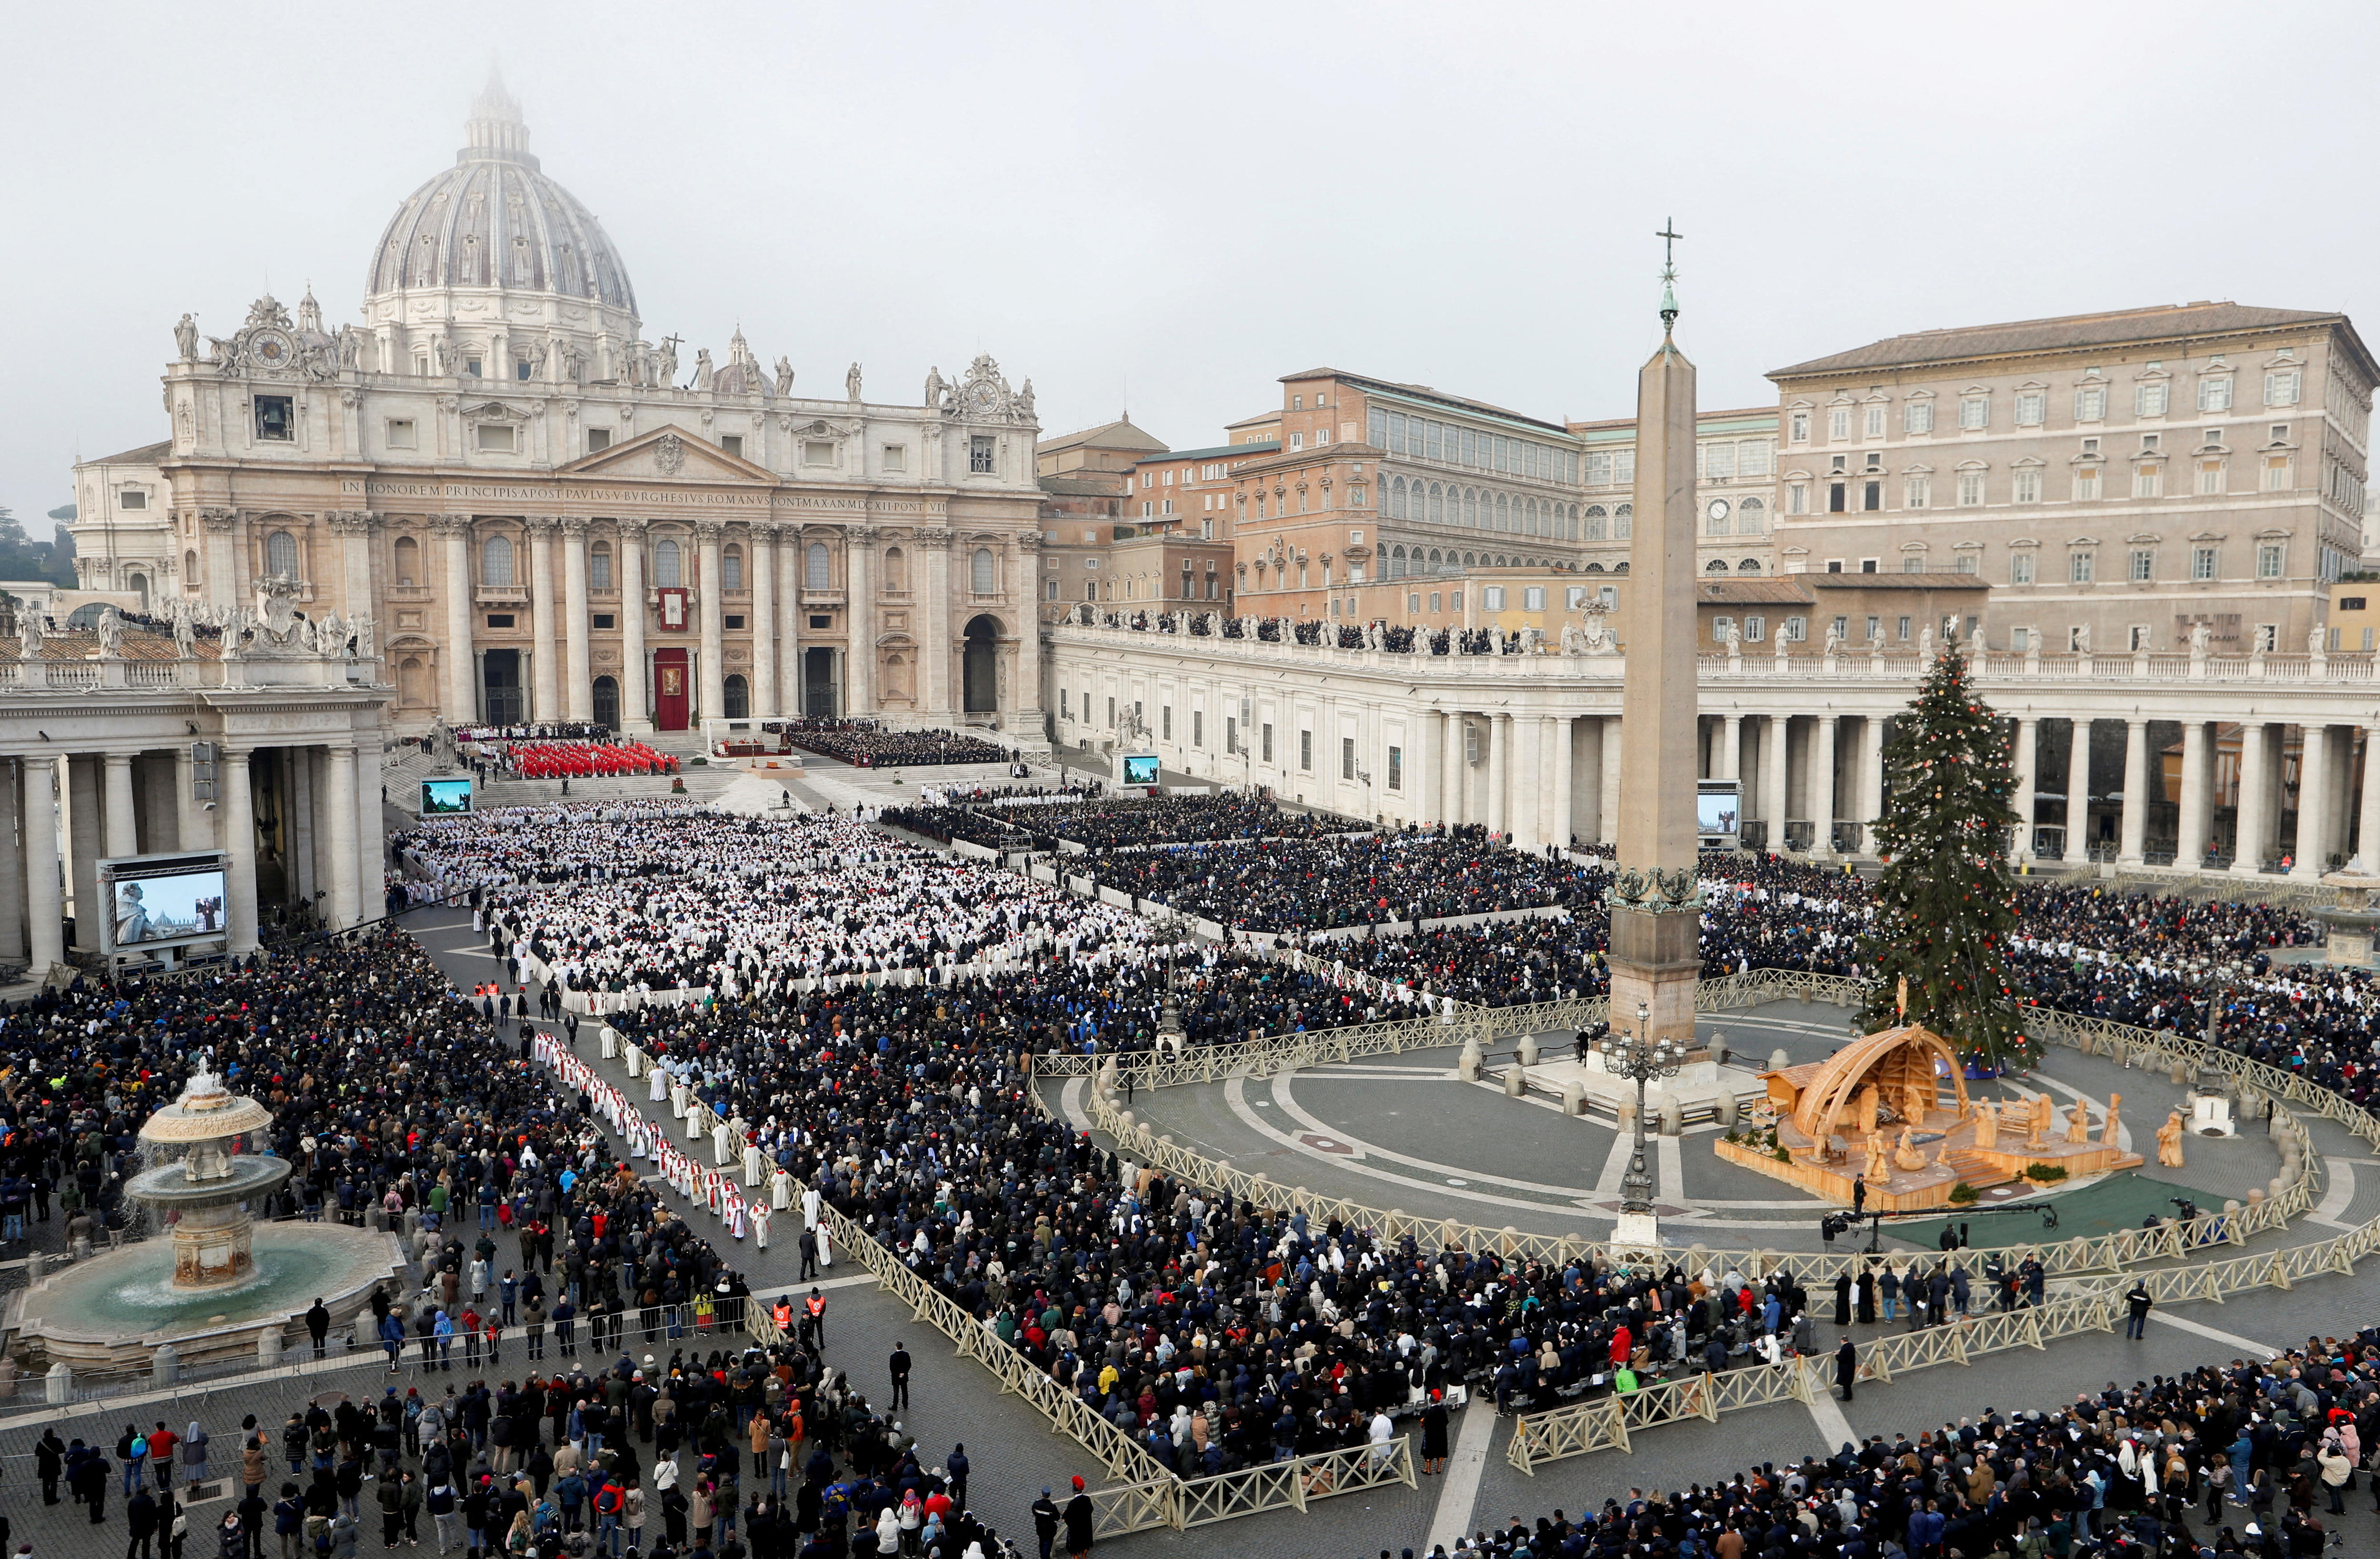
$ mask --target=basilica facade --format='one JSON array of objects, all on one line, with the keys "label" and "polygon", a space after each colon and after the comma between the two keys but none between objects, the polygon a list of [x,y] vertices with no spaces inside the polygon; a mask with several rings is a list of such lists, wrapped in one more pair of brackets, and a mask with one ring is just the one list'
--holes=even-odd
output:
[{"label": "basilica facade", "polygon": [[479,722],[590,721],[638,733],[700,728],[704,721],[865,715],[899,725],[991,727],[1033,746],[1043,737],[1034,600],[1040,541],[1032,384],[1012,386],[988,354],[946,380],[935,366],[917,404],[870,401],[856,362],[823,386],[800,386],[787,357],[764,367],[738,331],[718,358],[671,335],[647,341],[625,266],[594,215],[540,169],[516,104],[493,82],[475,102],[457,160],[405,199],[370,258],[360,323],[328,325],[310,291],[293,311],[264,297],[229,335],[203,337],[185,314],[164,377],[165,440],[79,467],[78,553],[85,588],[153,613],[178,598],[222,607],[249,604],[265,580],[294,582],[300,613],[372,624],[399,731]]}]

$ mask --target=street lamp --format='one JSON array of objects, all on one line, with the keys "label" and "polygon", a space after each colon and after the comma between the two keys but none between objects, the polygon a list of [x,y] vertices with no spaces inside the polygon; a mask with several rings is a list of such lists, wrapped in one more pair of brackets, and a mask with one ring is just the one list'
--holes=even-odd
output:
[{"label": "street lamp", "polygon": [[1637,1005],[1634,1035],[1623,1038],[1609,1033],[1597,1043],[1607,1073],[1636,1083],[1633,1151],[1622,1182],[1621,1215],[1614,1237],[1627,1243],[1651,1244],[1656,1236],[1652,1178],[1645,1164],[1645,1085],[1654,1078],[1675,1077],[1683,1059],[1682,1052],[1672,1048],[1666,1040],[1656,1041],[1649,1037],[1650,1007],[1641,1000]]}]

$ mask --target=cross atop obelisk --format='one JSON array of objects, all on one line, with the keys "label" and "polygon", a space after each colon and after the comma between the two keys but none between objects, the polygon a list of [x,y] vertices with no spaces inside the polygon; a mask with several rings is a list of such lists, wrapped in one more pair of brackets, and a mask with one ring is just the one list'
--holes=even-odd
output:
[{"label": "cross atop obelisk", "polygon": [[[1621,733],[1619,852],[1609,899],[1610,1014],[1613,1032],[1676,1054],[1695,1049],[1694,998],[1700,966],[1696,809],[1698,698],[1695,630],[1695,370],[1670,338],[1676,315],[1672,250],[1665,247],[1662,344],[1640,371],[1633,535],[1624,602],[1625,658]],[[1649,1178],[1632,1166],[1614,1237],[1624,1246],[1651,1247],[1658,1236]],[[1657,236],[1671,246],[1679,238],[1671,222]]]},{"label": "cross atop obelisk", "polygon": [[1676,277],[1673,245],[1684,236],[1674,232],[1674,218],[1665,220],[1665,228],[1653,235],[1665,239],[1664,265],[1661,275],[1663,289],[1660,313],[1664,325],[1665,340],[1670,336],[1680,311],[1675,296],[1674,286]]}]

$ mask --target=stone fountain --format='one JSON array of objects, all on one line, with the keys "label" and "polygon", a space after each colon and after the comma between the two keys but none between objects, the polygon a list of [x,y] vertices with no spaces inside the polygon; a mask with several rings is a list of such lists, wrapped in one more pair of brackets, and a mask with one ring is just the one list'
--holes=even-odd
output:
[{"label": "stone fountain", "polygon": [[2353,866],[2325,874],[2319,880],[2336,890],[2336,906],[2313,910],[2313,915],[2326,925],[2325,961],[2337,965],[2370,968],[2374,964],[2375,932],[2380,932],[2380,911],[2371,905],[2372,895],[2380,889],[2380,876]]},{"label": "stone fountain", "polygon": [[178,1100],[153,1114],[138,1135],[158,1161],[126,1182],[125,1196],[148,1211],[166,1234],[87,1258],[12,1295],[6,1321],[11,1352],[22,1365],[42,1369],[63,1362],[74,1370],[148,1368],[169,1357],[179,1366],[250,1356],[270,1361],[313,1300],[321,1297],[339,1325],[351,1321],[378,1284],[401,1293],[406,1260],[395,1236],[333,1224],[254,1223],[250,1207],[286,1184],[295,1167],[287,1159],[237,1151],[242,1138],[272,1124],[271,1111],[260,1102],[230,1092],[221,1078],[203,1067],[190,1078]]}]

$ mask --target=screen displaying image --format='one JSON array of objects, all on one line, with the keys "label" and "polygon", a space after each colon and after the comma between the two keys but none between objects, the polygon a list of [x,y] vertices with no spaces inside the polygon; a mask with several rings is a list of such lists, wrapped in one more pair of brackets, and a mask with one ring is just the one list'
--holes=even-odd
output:
[{"label": "screen displaying image", "polygon": [[1157,755],[1127,755],[1123,758],[1123,785],[1129,786],[1152,786],[1160,784],[1160,761]]},{"label": "screen displaying image", "polygon": [[108,943],[115,951],[194,941],[225,934],[225,871],[220,854],[170,858],[132,858],[99,863],[111,909]]},{"label": "screen displaying image", "polygon": [[421,782],[421,803],[419,811],[422,816],[468,812],[473,810],[473,782],[468,778],[425,780]]},{"label": "screen displaying image", "polygon": [[1740,792],[1730,791],[1705,791],[1698,793],[1698,833],[1704,835],[1736,836],[1739,832],[1741,807]]}]

